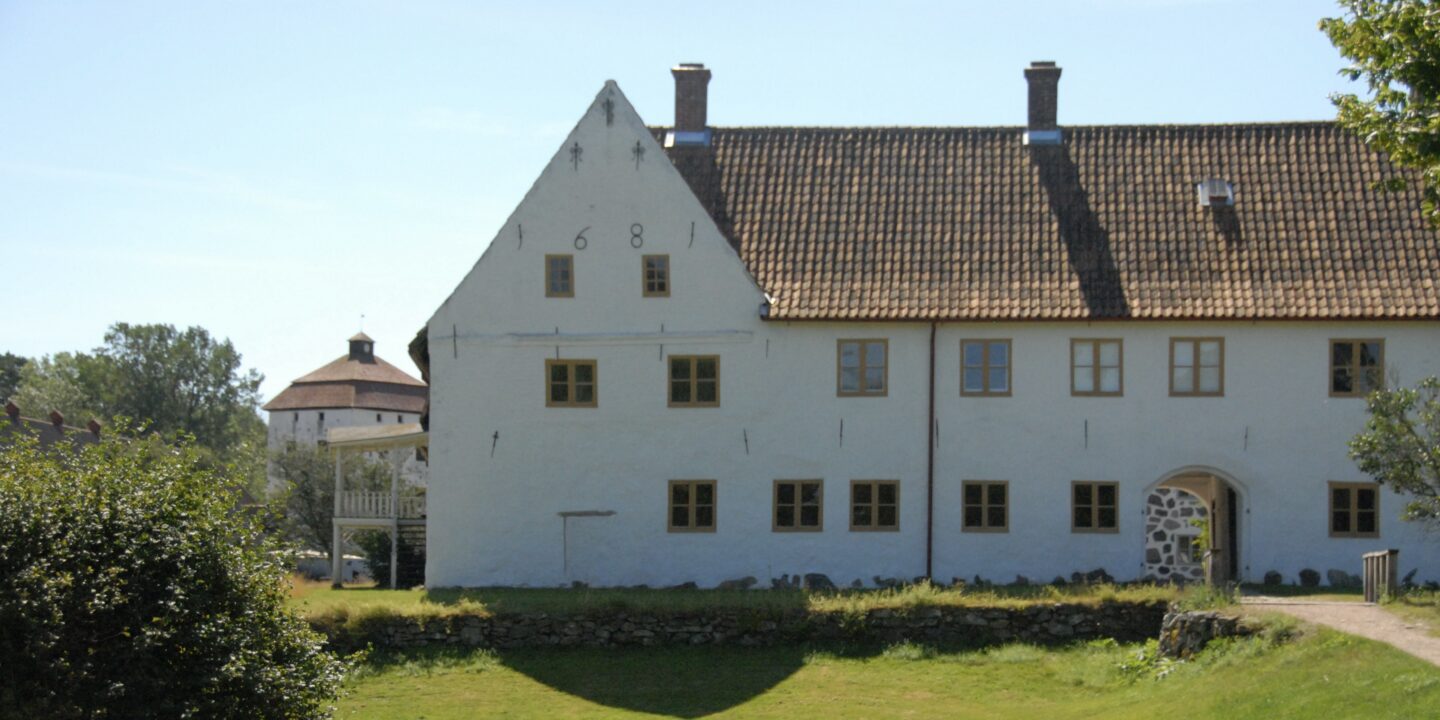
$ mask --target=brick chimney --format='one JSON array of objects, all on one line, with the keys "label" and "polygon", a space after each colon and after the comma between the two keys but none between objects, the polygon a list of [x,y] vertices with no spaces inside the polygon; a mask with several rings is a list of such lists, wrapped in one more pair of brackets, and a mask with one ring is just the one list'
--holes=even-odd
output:
[{"label": "brick chimney", "polygon": [[682,131],[695,131],[704,130],[707,124],[708,84],[711,78],[711,71],[701,63],[682,63],[671,70],[675,80],[675,129]]},{"label": "brick chimney", "polygon": [[63,428],[64,420],[64,416],[57,410],[52,410],[49,416],[49,418],[52,424],[57,430],[61,430]]},{"label": "brick chimney", "polygon": [[712,72],[701,63],[682,63],[671,70],[675,80],[675,118],[673,130],[666,135],[665,147],[688,146],[709,146],[710,134],[707,125],[708,97],[708,85]]},{"label": "brick chimney", "polygon": [[12,401],[7,401],[4,409],[6,414],[12,423],[19,423],[19,416],[20,408]]},{"label": "brick chimney", "polygon": [[1062,70],[1052,61],[1035,61],[1023,71],[1028,84],[1028,115],[1027,130],[1024,136],[1024,143],[1028,145],[1059,145],[1062,141],[1062,134],[1057,123],[1058,85]]},{"label": "brick chimney", "polygon": [[96,419],[92,418],[87,422],[87,428],[97,440],[101,437],[102,426]]}]

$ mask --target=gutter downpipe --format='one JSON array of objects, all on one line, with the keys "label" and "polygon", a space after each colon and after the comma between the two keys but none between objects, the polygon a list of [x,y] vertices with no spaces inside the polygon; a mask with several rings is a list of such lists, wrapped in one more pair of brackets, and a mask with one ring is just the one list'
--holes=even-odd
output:
[{"label": "gutter downpipe", "polygon": [[937,322],[932,321],[930,325],[928,394],[927,451],[926,547],[925,566],[925,578],[933,579],[933,513],[936,410],[935,405],[935,369]]}]

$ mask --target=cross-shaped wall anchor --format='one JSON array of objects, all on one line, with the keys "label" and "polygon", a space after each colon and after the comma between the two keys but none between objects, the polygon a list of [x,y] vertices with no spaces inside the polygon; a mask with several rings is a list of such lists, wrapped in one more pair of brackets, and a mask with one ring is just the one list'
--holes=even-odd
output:
[{"label": "cross-shaped wall anchor", "polygon": [[606,123],[608,127],[613,124],[614,116],[614,103],[612,99],[607,97],[602,103],[606,118]]},{"label": "cross-shaped wall anchor", "polygon": [[574,169],[578,172],[578,166],[581,161],[581,157],[583,154],[583,148],[575,141],[569,151]]},{"label": "cross-shaped wall anchor", "polygon": [[640,164],[643,159],[645,153],[645,149],[637,139],[632,152],[635,161],[636,169],[638,170]]}]

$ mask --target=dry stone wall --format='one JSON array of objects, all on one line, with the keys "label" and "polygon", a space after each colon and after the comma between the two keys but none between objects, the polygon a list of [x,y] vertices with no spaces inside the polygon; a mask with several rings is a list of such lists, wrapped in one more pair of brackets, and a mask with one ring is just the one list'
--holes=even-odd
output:
[{"label": "dry stone wall", "polygon": [[1159,640],[1158,651],[1160,656],[1179,659],[1189,659],[1206,647],[1212,640],[1247,635],[1250,631],[1237,618],[1213,612],[1178,612],[1168,614],[1164,617]]},{"label": "dry stone wall", "polygon": [[604,647],[698,645],[764,646],[834,642],[916,642],[978,646],[1017,642],[1055,644],[1110,637],[1122,642],[1137,642],[1158,636],[1166,610],[1165,602],[1142,603],[1054,604],[1012,608],[929,607],[910,610],[875,609],[864,613],[724,611],[669,615],[617,612],[610,614],[571,617],[540,614],[460,615],[428,618],[370,617],[354,626],[333,627],[316,624],[338,650],[350,650],[367,646],[398,649],[431,646],[455,646],[502,649],[585,646]]}]

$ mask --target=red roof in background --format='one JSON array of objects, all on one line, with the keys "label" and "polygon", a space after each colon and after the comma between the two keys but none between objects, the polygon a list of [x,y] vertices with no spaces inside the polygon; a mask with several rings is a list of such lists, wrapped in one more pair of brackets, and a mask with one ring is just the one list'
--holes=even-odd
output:
[{"label": "red roof in background", "polygon": [[352,353],[341,357],[298,379],[263,407],[267,411],[338,408],[360,408],[410,413],[420,413],[424,411],[428,394],[428,385],[373,354],[355,352],[357,342],[373,343],[364,333],[351,338]]},{"label": "red roof in background", "polygon": [[379,357],[374,357],[372,362],[366,362],[354,359],[348,356],[343,356],[292,382],[301,383],[359,381],[421,387],[425,387],[425,383],[413,377]]}]

